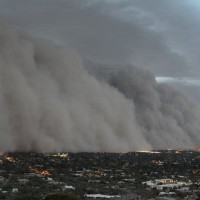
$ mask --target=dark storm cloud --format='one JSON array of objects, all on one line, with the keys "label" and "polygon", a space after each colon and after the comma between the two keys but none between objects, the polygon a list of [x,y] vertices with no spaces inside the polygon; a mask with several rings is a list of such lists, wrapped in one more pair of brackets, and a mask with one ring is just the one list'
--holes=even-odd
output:
[{"label": "dark storm cloud", "polygon": [[[79,51],[85,59],[92,59],[93,61],[107,63],[133,63],[139,67],[147,68],[157,75],[174,76],[190,74],[195,68],[195,61],[190,53],[186,50],[185,45],[189,46],[194,50],[193,40],[194,36],[189,33],[188,28],[193,27],[194,22],[194,15],[189,7],[183,2],[177,1],[174,2],[154,0],[150,2],[146,0],[140,1],[134,0],[116,1],[80,0],[36,1],[31,0],[27,1],[19,0],[15,1],[7,0],[0,0],[0,13],[6,20],[15,25],[27,30],[32,34],[49,38],[60,44],[72,47]],[[192,41],[190,45],[188,38],[188,33]],[[189,42],[184,43],[185,39]],[[187,10],[187,16],[184,14]]]}]

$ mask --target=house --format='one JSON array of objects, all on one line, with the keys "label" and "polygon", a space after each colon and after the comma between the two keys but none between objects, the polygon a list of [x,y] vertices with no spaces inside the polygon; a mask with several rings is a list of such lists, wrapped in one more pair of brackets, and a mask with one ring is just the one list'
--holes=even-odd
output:
[{"label": "house", "polygon": [[75,190],[75,187],[67,185],[66,184],[63,188],[63,190]]},{"label": "house", "polygon": [[160,191],[159,196],[169,197],[174,196],[177,194],[174,192],[161,192]]},{"label": "house", "polygon": [[12,193],[18,193],[18,188],[13,188],[12,191]]},{"label": "house", "polygon": [[95,194],[86,194],[85,196],[86,198],[95,199],[112,199],[112,200],[122,197],[118,195],[109,195]]},{"label": "house", "polygon": [[47,181],[49,182],[50,180],[50,182],[54,180],[53,179],[49,177],[47,177]]}]

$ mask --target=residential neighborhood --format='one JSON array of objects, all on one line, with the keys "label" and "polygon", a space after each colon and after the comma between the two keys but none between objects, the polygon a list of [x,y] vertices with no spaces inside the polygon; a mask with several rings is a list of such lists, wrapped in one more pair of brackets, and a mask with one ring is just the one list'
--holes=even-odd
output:
[{"label": "residential neighborhood", "polygon": [[198,149],[192,150],[173,150],[151,151],[145,151],[125,153],[50,153],[43,154],[41,153],[0,153],[0,199],[22,199],[44,199],[53,194],[71,194],[77,199],[110,199],[117,200],[150,199],[198,199],[200,195],[200,153]]}]

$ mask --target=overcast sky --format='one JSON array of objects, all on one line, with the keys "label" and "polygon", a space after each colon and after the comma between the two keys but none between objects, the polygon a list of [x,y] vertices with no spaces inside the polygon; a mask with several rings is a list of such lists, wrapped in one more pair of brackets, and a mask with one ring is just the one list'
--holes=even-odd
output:
[{"label": "overcast sky", "polygon": [[[169,82],[178,87],[186,91],[200,101],[200,91],[198,82],[200,78],[200,38],[200,0],[94,0],[0,0],[0,18],[12,25],[29,33],[35,37],[41,37],[50,39],[59,44],[65,46],[69,46],[75,49],[85,58],[99,63],[118,64],[132,64],[138,67],[145,68],[153,72],[160,82]],[[168,77],[163,79],[161,77]]]}]

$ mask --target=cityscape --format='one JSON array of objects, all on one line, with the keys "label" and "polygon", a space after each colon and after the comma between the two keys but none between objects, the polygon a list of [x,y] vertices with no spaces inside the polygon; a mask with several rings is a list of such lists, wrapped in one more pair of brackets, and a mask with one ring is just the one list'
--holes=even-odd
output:
[{"label": "cityscape", "polygon": [[0,199],[44,199],[54,194],[71,194],[77,199],[114,199],[118,200],[147,199],[198,199],[200,195],[200,172],[199,168],[200,162],[200,152],[197,148],[193,150],[166,150],[144,151],[125,153],[45,153],[0,153]]}]

